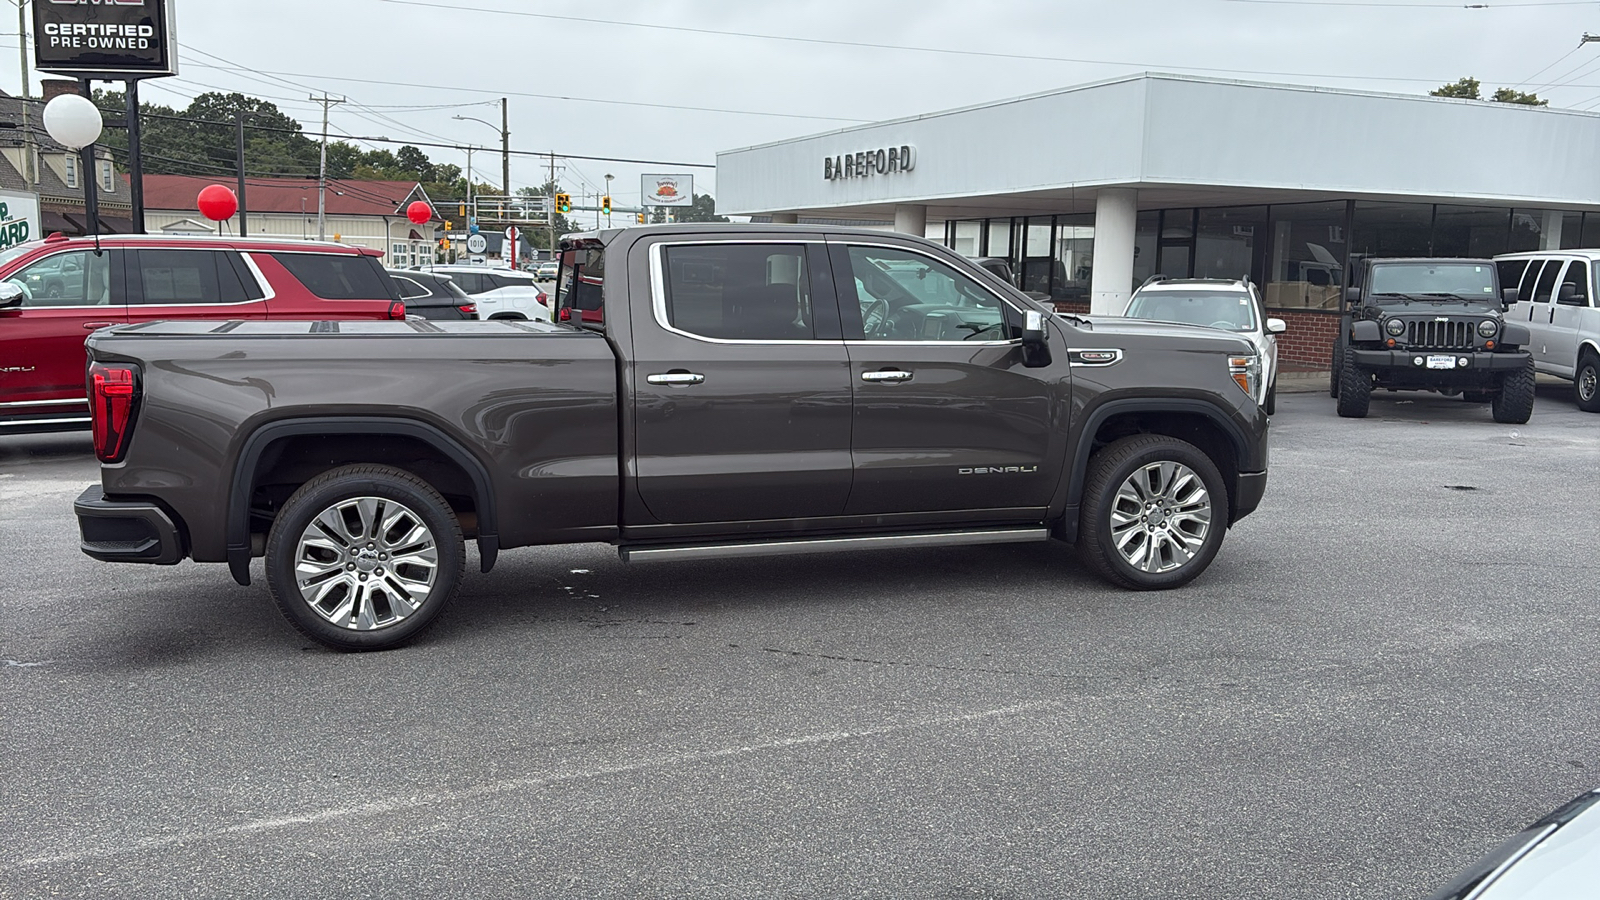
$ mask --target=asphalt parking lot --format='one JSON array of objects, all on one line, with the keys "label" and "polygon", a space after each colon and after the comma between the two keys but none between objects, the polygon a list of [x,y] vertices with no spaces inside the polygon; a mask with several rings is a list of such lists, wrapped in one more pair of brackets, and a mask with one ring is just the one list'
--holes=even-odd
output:
[{"label": "asphalt parking lot", "polygon": [[1430,395],[1376,395],[1369,420],[1338,420],[1325,392],[1281,395],[1266,502],[1231,533],[1211,571],[1183,591],[1138,595],[1103,586],[1057,544],[623,567],[608,547],[588,546],[507,552],[492,575],[471,574],[457,605],[424,641],[388,654],[338,655],[310,645],[282,624],[263,587],[236,587],[223,566],[116,567],[81,556],[70,502],[97,474],[84,436],[0,438],[0,727],[7,764],[0,776],[0,896],[523,897],[1420,898],[1502,838],[1600,780],[1594,486],[1600,466],[1600,418],[1576,411],[1567,388],[1543,384],[1532,423],[1496,426],[1485,407]]}]

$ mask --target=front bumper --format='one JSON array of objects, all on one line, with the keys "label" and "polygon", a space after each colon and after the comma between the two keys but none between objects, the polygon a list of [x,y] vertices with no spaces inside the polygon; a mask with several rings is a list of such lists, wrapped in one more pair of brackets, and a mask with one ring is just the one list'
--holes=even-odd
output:
[{"label": "front bumper", "polygon": [[[1525,351],[1511,352],[1424,350],[1367,350],[1353,348],[1347,351],[1355,364],[1368,368],[1387,368],[1413,371],[1421,375],[1447,375],[1452,372],[1465,373],[1481,373],[1487,371],[1509,371],[1524,367],[1529,357]],[[1456,360],[1453,369],[1428,369],[1428,358],[1448,356]]]},{"label": "front bumper", "polygon": [[1269,472],[1263,471],[1256,473],[1239,473],[1237,477],[1232,520],[1236,522],[1257,509],[1264,495]]},{"label": "front bumper", "polygon": [[82,553],[101,561],[172,565],[185,558],[181,534],[170,515],[155,502],[144,500],[107,500],[101,485],[93,485],[85,490],[74,503],[74,511],[79,521]]}]

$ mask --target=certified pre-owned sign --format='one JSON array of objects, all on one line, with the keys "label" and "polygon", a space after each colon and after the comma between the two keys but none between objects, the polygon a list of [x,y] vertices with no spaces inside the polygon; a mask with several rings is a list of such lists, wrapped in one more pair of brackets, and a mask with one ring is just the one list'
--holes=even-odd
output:
[{"label": "certified pre-owned sign", "polygon": [[176,40],[172,4],[176,0],[34,0],[35,61],[38,71],[77,77],[114,80],[175,75],[177,71]]}]

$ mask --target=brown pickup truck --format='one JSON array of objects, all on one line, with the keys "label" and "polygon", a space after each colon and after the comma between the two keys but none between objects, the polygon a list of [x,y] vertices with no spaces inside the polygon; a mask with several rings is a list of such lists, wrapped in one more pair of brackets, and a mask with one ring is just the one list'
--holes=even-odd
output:
[{"label": "brown pickup truck", "polygon": [[1056,539],[1075,544],[1091,569],[1127,589],[1165,589],[1185,584],[1207,568],[1229,527],[1256,508],[1266,486],[1268,416],[1258,407],[1260,362],[1244,340],[1213,329],[1057,314],[944,247],[900,234],[792,226],[680,225],[572,234],[563,241],[554,322],[167,322],[112,327],[91,337],[88,379],[102,479],[76,501],[85,553],[99,560],[142,563],[227,562],[236,581],[249,584],[251,558],[264,556],[267,585],[288,621],[314,640],[347,651],[397,646],[435,620],[463,580],[469,538],[486,572],[503,548],[608,541],[630,562]]}]

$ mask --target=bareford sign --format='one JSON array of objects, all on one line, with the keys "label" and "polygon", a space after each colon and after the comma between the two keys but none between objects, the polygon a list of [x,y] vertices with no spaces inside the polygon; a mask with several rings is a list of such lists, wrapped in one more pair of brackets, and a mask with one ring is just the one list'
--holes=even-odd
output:
[{"label": "bareford sign", "polygon": [[824,158],[824,180],[863,177],[880,174],[891,174],[913,171],[915,164],[915,149],[909,145],[865,151]]},{"label": "bareford sign", "polygon": [[176,0],[34,0],[35,63],[38,71],[84,78],[123,79],[176,75],[176,39],[172,5]]}]

